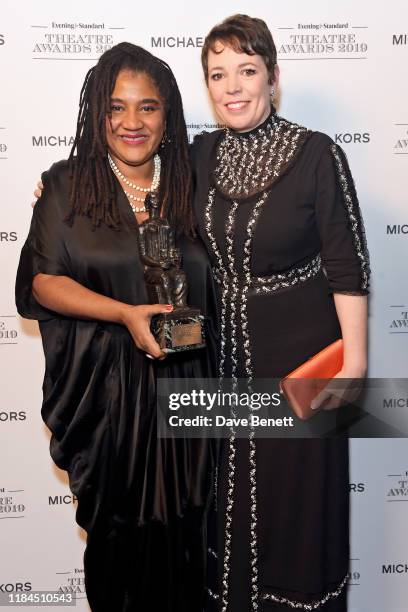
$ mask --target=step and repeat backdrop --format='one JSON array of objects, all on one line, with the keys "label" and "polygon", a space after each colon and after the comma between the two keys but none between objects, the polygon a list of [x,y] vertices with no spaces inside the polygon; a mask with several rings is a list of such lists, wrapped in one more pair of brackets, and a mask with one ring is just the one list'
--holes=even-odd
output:
[{"label": "step and repeat backdrop", "polygon": [[[49,436],[40,416],[44,362],[37,324],[18,317],[14,302],[14,283],[19,254],[29,228],[33,188],[41,173],[55,161],[67,157],[73,140],[79,93],[85,73],[105,50],[124,40],[137,43],[166,60],[173,67],[182,92],[190,138],[205,129],[212,130],[216,122],[209,105],[200,67],[200,53],[205,35],[215,23],[238,11],[266,19],[276,40],[280,68],[279,113],[289,119],[329,134],[347,153],[357,187],[364,216],[373,272],[370,301],[370,377],[407,377],[408,287],[406,268],[408,248],[408,83],[406,78],[408,57],[408,5],[405,0],[342,2],[287,0],[284,4],[259,0],[190,2],[179,0],[144,3],[125,1],[118,4],[98,0],[59,2],[48,0],[12,2],[3,0],[0,9],[0,62],[1,78],[0,113],[0,254],[1,276],[0,319],[0,593],[56,590],[77,594],[77,611],[87,611],[82,558],[86,538],[75,522],[76,501],[68,489],[66,476],[53,465],[48,453]],[[355,439],[351,444],[351,478],[352,526],[349,592],[351,612],[401,612],[408,607],[408,440]],[[408,398],[393,394],[388,405],[408,404]]]}]

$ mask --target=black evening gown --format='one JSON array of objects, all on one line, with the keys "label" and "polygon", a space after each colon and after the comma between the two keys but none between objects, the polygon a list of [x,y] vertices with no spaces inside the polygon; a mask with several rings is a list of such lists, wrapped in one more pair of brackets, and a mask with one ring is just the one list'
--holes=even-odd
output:
[{"label": "black evening gown", "polygon": [[[220,131],[196,137],[193,147],[193,163],[196,183],[195,212],[220,285],[219,314],[224,335],[221,342],[222,375],[243,377],[280,378],[342,335],[334,304],[333,292],[363,295],[367,293],[368,261],[361,218],[353,184],[344,154],[326,135],[310,132],[273,115],[262,125],[246,135]],[[325,612],[345,612],[349,549],[348,440],[343,438],[327,437],[316,439],[256,439],[252,455],[248,439],[235,439],[233,459],[228,440],[222,445],[216,492],[213,507],[218,534],[209,544],[209,577],[207,610],[242,612],[300,609],[321,609]],[[269,177],[257,191],[256,179],[245,194],[241,188],[247,182],[248,186],[260,167]],[[334,413],[321,413],[313,419],[335,419]],[[231,478],[235,488],[229,498]],[[239,180],[234,184],[234,170]]]},{"label": "black evening gown", "polygon": [[139,256],[137,223],[122,189],[117,183],[117,199],[122,222],[119,232],[102,225],[94,230],[88,217],[76,217],[72,227],[63,222],[68,212],[69,180],[67,162],[59,162],[43,175],[44,191],[35,208],[30,231],[21,255],[16,284],[16,303],[21,316],[39,320],[46,362],[43,390],[42,417],[51,431],[50,451],[55,464],[68,472],[70,487],[78,499],[76,522],[88,532],[84,561],[86,592],[92,611],[131,612],[160,610],[164,612],[202,612],[206,564],[204,516],[209,494],[212,469],[212,450],[207,440],[157,439],[155,389],[157,377],[205,377],[213,374],[214,331],[209,317],[214,309],[211,271],[201,241],[183,240],[184,265],[190,284],[189,303],[200,307],[207,318],[207,349],[171,356],[162,362],[151,362],[135,345],[126,329],[120,325],[65,317],[49,311],[35,301],[31,289],[33,276],[38,273],[69,276],[90,289],[123,302],[136,305],[147,303],[142,265]]}]

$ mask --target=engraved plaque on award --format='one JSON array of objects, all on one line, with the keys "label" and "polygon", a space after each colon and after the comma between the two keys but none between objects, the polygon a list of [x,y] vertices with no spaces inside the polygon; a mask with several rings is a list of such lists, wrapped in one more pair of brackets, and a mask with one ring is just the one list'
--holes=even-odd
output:
[{"label": "engraved plaque on award", "polygon": [[159,205],[157,196],[153,193],[146,196],[145,204],[149,211],[149,218],[139,225],[139,240],[141,259],[145,267],[144,274],[149,302],[153,304],[173,304],[173,312],[152,316],[151,326],[152,332],[161,349],[166,353],[170,353],[201,348],[205,347],[204,319],[198,308],[188,306],[186,301],[188,290],[186,275],[181,267],[181,252],[176,246],[174,232],[166,218],[160,217]]}]

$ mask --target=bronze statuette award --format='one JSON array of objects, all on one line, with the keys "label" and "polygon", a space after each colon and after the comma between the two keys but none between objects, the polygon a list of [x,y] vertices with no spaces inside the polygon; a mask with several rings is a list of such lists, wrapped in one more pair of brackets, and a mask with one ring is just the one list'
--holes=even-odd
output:
[{"label": "bronze statuette award", "polygon": [[172,312],[153,316],[151,326],[152,332],[163,352],[170,353],[201,348],[205,347],[205,337],[203,323],[204,318],[198,308],[189,307],[186,302],[188,290],[186,276],[181,267],[181,251],[175,245],[175,234],[167,219],[160,217],[159,203],[156,195],[152,193],[146,196],[145,204],[149,211],[149,218],[139,225],[139,240],[141,259],[145,267],[144,273],[149,302],[153,304],[171,304],[175,307]]}]

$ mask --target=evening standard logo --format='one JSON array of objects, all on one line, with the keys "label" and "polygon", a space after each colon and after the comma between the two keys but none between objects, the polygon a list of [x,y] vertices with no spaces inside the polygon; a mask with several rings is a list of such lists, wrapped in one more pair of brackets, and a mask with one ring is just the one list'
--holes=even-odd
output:
[{"label": "evening standard logo", "polygon": [[163,35],[155,36],[151,36],[150,40],[150,44],[151,48],[202,48],[204,44],[204,36],[177,35],[173,34],[164,36]]},{"label": "evening standard logo", "polygon": [[395,333],[393,334],[404,333],[408,333],[408,307],[401,305],[390,305],[390,315],[391,319],[389,323],[389,333]]},{"label": "evening standard logo", "polygon": [[85,583],[84,570],[81,568],[75,568],[70,571],[64,571],[56,572],[57,576],[58,584],[55,590],[56,590],[60,593],[68,593],[75,594],[75,599],[86,599]]},{"label": "evening standard logo", "polygon": [[55,147],[69,147],[71,148],[74,142],[74,136],[62,135],[39,135],[35,136],[32,136],[32,145],[34,148]]},{"label": "evening standard logo", "polygon": [[[18,343],[18,332],[16,328],[16,315],[0,315],[0,344],[14,345]],[[5,234],[3,231],[0,235]],[[5,233],[9,236],[10,234]]]},{"label": "evening standard logo", "polygon": [[191,144],[196,136],[201,134],[204,132],[209,132],[213,131],[217,129],[221,129],[225,128],[225,124],[220,124],[213,121],[208,121],[203,123],[199,122],[194,122],[186,123],[188,139]]},{"label": "evening standard logo", "polygon": [[75,495],[71,494],[66,494],[64,495],[49,495],[48,498],[48,505],[51,506],[62,506],[73,505],[77,503],[77,499]]},{"label": "evening standard logo", "polygon": [[366,59],[368,47],[365,36],[368,28],[363,25],[355,25],[348,22],[317,22],[315,23],[299,23],[295,26],[279,27],[280,33],[279,39],[283,41],[278,48],[279,61],[287,59],[349,59],[353,58]]},{"label": "evening standard logo", "polygon": [[386,496],[386,502],[397,502],[408,501],[408,470],[400,474],[388,474],[388,484]]},{"label": "evening standard logo", "polygon": [[0,34],[0,47],[4,46],[5,42],[5,36],[2,34]]},{"label": "evening standard logo", "polygon": [[13,582],[0,582],[0,593],[11,593],[28,592],[32,590],[32,582],[25,580],[20,580]]},{"label": "evening standard logo", "polygon": [[397,155],[408,155],[408,123],[394,123],[395,132],[395,136],[393,144],[393,153]]},{"label": "evening standard logo", "polygon": [[395,46],[404,46],[408,44],[408,34],[393,34],[392,37],[392,45]]},{"label": "evening standard logo", "polygon": [[11,489],[0,487],[0,520],[17,519],[25,518],[26,506],[23,489]]},{"label": "evening standard logo", "polygon": [[370,132],[339,132],[334,134],[334,142],[338,144],[365,144],[370,142]]},{"label": "evening standard logo", "polygon": [[86,22],[57,22],[53,21],[48,24],[35,24],[30,26],[33,34],[32,45],[32,59],[39,59],[96,59],[103,53],[119,42],[117,31],[121,31],[120,38],[124,38],[122,32],[126,28],[120,27],[111,27],[104,23]]}]

